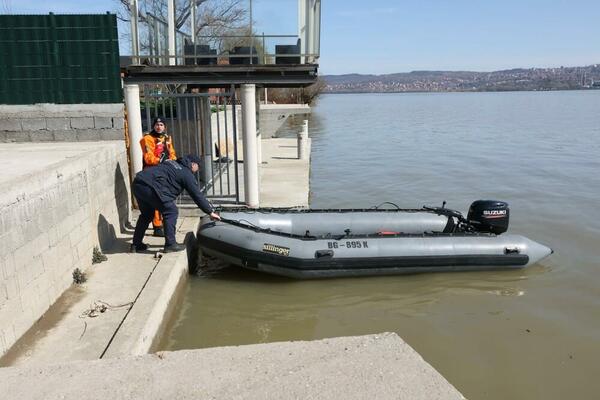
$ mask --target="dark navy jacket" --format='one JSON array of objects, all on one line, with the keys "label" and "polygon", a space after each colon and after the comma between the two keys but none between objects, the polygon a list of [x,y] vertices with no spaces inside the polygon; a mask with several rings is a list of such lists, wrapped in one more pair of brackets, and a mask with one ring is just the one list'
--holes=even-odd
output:
[{"label": "dark navy jacket", "polygon": [[136,175],[134,182],[139,181],[151,187],[163,203],[172,202],[181,194],[184,189],[186,190],[200,209],[209,215],[213,210],[213,208],[199,189],[198,184],[191,169],[191,161],[186,157],[176,160],[166,160],[162,163],[156,166],[143,170]]}]

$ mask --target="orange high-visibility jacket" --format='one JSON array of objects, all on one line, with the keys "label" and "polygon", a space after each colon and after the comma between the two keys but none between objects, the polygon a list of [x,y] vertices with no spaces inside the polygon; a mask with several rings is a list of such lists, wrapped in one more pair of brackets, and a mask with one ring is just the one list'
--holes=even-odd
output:
[{"label": "orange high-visibility jacket", "polygon": [[173,147],[171,138],[168,134],[154,135],[147,133],[141,138],[140,143],[143,154],[143,167],[158,165],[160,162],[161,154],[165,151],[167,155],[166,159],[176,160],[177,156]]}]

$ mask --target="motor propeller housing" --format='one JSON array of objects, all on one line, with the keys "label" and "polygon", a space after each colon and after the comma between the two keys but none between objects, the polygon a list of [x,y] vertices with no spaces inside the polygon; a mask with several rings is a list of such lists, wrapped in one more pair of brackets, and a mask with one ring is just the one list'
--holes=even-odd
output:
[{"label": "motor propeller housing", "polygon": [[509,210],[508,203],[502,201],[490,200],[477,200],[471,204],[468,213],[467,220],[477,231],[498,234],[506,232],[509,225]]}]

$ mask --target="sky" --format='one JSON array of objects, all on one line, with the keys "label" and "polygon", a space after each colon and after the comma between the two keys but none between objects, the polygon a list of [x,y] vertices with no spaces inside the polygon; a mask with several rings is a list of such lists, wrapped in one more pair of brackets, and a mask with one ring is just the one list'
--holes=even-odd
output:
[{"label": "sky", "polygon": [[[343,74],[347,73],[380,74],[418,70],[455,70],[488,71],[513,68],[576,66],[600,63],[600,0],[322,0],[322,17],[320,74]],[[0,0],[0,12],[25,13],[100,13],[116,10],[117,0]],[[253,0],[254,31],[269,34],[297,34],[297,0]],[[121,45],[122,53],[129,49],[128,42]]]}]

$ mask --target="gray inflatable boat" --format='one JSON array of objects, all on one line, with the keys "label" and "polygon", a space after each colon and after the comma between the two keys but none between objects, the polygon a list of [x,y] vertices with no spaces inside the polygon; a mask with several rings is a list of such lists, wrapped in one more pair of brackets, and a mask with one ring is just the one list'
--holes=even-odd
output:
[{"label": "gray inflatable boat", "polygon": [[466,219],[457,211],[445,208],[424,207],[420,209],[279,209],[275,208],[251,209],[241,208],[220,210],[222,221],[213,222],[205,218],[198,233],[198,243],[202,252],[246,268],[296,278],[313,278],[376,275],[448,271],[463,271],[522,268],[538,262],[552,253],[550,248],[519,235],[510,234],[502,235],[508,229],[509,211],[507,203],[497,201],[479,200],[472,204]]}]

